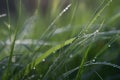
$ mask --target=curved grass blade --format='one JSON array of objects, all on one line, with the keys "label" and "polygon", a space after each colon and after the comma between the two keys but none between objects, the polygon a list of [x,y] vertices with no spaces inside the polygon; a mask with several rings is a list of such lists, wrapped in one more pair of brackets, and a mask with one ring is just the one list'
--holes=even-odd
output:
[{"label": "curved grass blade", "polygon": [[42,60],[46,58],[51,54],[56,51],[67,45],[71,44],[75,39],[76,41],[76,38],[72,38],[66,41],[62,44],[56,46],[52,48],[47,51],[42,55],[38,58],[29,64],[22,70],[17,74],[14,76],[14,80],[18,80],[22,78],[24,78],[24,76],[28,74],[33,68],[41,62],[42,62]]},{"label": "curved grass blade", "polygon": [[90,63],[84,65],[84,66],[97,65],[103,65],[110,66],[116,68],[120,70],[120,66],[118,65],[107,62],[92,62]]},{"label": "curved grass blade", "polygon": [[[83,67],[87,67],[93,65],[100,65],[111,66],[112,67],[120,70],[120,66],[112,63],[106,62],[93,62],[85,64],[84,63]],[[79,66],[75,68],[68,71],[59,77],[58,79],[64,78],[68,76],[77,70],[81,68]],[[101,78],[101,80],[102,80],[102,79]]]},{"label": "curved grass blade", "polygon": [[[56,46],[52,48],[47,51],[42,55],[38,58],[29,64],[22,70],[17,74],[16,74],[14,78],[15,80],[20,79],[24,76],[28,74],[30,71],[32,69],[41,62],[42,62],[42,60],[46,58],[54,52],[60,49],[65,46],[70,44],[74,42],[72,41],[74,41],[80,37],[78,36],[79,37],[75,37],[70,39],[66,41],[62,44]],[[98,32],[96,36],[98,37],[99,36],[104,36],[102,37],[107,36],[109,36],[117,34],[120,34],[120,33],[119,29],[118,31],[114,31],[102,32]],[[82,37],[82,38],[86,38],[95,34],[93,33],[89,34],[88,34]]]},{"label": "curved grass blade", "polygon": [[[109,0],[103,7],[95,16],[90,22],[87,26],[86,29],[87,31],[97,19],[101,14],[108,5],[109,7],[109,5],[112,1],[113,0]],[[86,60],[86,58],[88,54],[89,48],[88,48],[84,55],[80,65],[80,68],[78,71],[77,76],[76,74],[76,79],[74,80],[80,80],[81,79],[81,75],[83,71],[83,69],[80,69],[82,68],[83,68],[83,66]]]},{"label": "curved grass blade", "polygon": [[[64,47],[64,46],[69,44],[73,42],[76,38],[73,38],[71,39],[65,42],[67,43],[65,44],[65,43],[52,48],[44,53],[44,54],[34,61],[26,66],[21,72],[20,70],[20,74],[19,72],[15,77],[15,79],[18,79],[22,77],[24,75],[22,74],[27,75],[29,73],[32,68],[38,64],[45,58],[51,54],[52,54],[52,52],[56,51],[63,47]],[[97,14],[92,20],[87,27],[87,29],[94,23],[99,16],[109,4],[110,4],[111,0],[97,13]],[[84,59],[82,64],[80,65],[84,65],[83,64],[85,60],[86,59]],[[86,54],[86,56],[87,56],[87,55]]]}]

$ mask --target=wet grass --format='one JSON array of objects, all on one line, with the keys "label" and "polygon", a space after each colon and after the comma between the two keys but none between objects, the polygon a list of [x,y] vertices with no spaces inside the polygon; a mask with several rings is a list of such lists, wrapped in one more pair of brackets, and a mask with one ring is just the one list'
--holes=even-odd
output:
[{"label": "wet grass", "polygon": [[[8,10],[7,16],[1,15],[0,17],[1,21],[0,24],[1,28],[0,37],[1,42],[0,43],[0,68],[1,66],[0,73],[0,79],[5,80],[13,79],[16,80],[94,80],[92,79],[99,80],[120,80],[120,66],[119,60],[120,54],[120,37],[119,18],[120,20],[119,11],[119,4],[117,5],[118,2],[120,2],[119,0],[114,1],[110,0],[94,0],[94,3],[90,3],[89,1],[83,1],[75,0],[74,2],[70,1],[65,8],[60,8],[60,3],[55,2],[58,6],[53,1],[53,5],[50,5],[50,11],[43,16],[37,7],[35,13],[31,16],[26,16],[27,14],[22,8],[22,4],[20,0],[18,10],[18,18],[13,19]],[[56,11],[53,9],[57,9],[53,6],[59,7]]]}]

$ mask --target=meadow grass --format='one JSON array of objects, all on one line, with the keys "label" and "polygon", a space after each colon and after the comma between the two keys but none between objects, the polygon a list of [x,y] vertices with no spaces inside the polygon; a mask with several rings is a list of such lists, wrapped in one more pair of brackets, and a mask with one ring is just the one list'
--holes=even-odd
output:
[{"label": "meadow grass", "polygon": [[[56,2],[49,6],[51,11],[47,12],[46,16],[42,15],[39,9],[39,1],[37,8],[35,12],[32,16],[26,16],[27,14],[23,9],[21,0],[19,1],[18,8],[18,16],[17,20],[11,18],[10,12],[8,6],[8,16],[4,17],[0,17],[1,21],[0,26],[7,27],[0,30],[2,35],[0,38],[1,39],[0,48],[0,68],[1,66],[0,73],[0,79],[5,80],[62,80],[94,80],[92,79],[99,80],[120,80],[120,66],[119,60],[120,54],[120,36],[119,19],[120,15],[119,14],[119,10],[116,12],[115,10],[119,9],[119,4],[117,5],[118,2],[120,2],[119,0],[114,1],[110,0],[92,0],[95,2],[90,4],[89,0],[87,1],[77,0],[73,1],[71,0],[64,9],[60,8],[60,2]],[[58,7],[59,9],[55,11],[54,8],[56,9],[54,6]],[[7,7],[8,5],[8,0],[7,1]]]}]

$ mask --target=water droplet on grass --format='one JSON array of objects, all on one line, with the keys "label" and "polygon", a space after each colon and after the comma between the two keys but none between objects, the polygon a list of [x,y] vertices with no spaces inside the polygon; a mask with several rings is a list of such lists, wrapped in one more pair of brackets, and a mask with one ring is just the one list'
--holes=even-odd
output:
[{"label": "water droplet on grass", "polygon": [[37,68],[33,67],[34,70]]},{"label": "water droplet on grass", "polygon": [[93,59],[92,62],[95,62],[97,60]]},{"label": "water droplet on grass", "polygon": [[96,30],[96,33],[100,32],[98,31],[100,30]]},{"label": "water droplet on grass", "polygon": [[44,62],[45,62],[45,59],[41,60]]},{"label": "water droplet on grass", "polygon": [[96,58],[98,57],[94,57],[92,61],[92,62],[96,62]]},{"label": "water droplet on grass", "polygon": [[108,47],[111,47],[111,45],[108,45]]}]

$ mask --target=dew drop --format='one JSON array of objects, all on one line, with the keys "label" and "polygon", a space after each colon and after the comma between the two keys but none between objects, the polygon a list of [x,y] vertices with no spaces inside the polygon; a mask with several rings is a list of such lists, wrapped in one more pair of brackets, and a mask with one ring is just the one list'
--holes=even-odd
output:
[{"label": "dew drop", "polygon": [[65,12],[67,10],[65,9],[62,11]]},{"label": "dew drop", "polygon": [[98,31],[100,30],[96,30],[96,33],[100,32]]},{"label": "dew drop", "polygon": [[41,60],[44,62],[45,62],[45,59]]},{"label": "dew drop", "polygon": [[94,57],[94,60],[93,58],[92,62],[96,62],[96,58],[98,57]]},{"label": "dew drop", "polygon": [[95,62],[97,60],[93,59],[92,62]]},{"label": "dew drop", "polygon": [[100,30],[96,30],[94,33],[95,36],[99,31]]},{"label": "dew drop", "polygon": [[34,70],[37,68],[33,67]]},{"label": "dew drop", "polygon": [[108,47],[111,47],[111,45],[108,45]]}]

